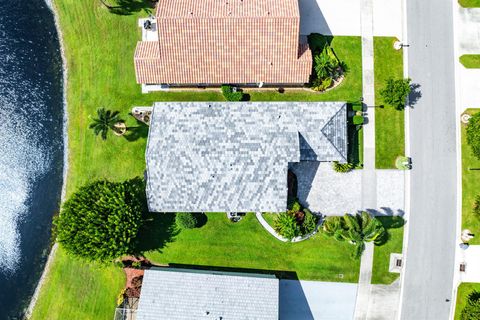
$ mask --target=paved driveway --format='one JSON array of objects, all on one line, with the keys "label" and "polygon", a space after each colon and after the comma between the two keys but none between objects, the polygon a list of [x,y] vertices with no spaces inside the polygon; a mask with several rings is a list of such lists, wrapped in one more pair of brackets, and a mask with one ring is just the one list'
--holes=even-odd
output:
[{"label": "paved driveway", "polygon": [[[331,35],[341,35],[360,36],[361,32],[360,15],[361,6],[359,0],[299,0],[300,18],[300,34],[307,35],[313,32]],[[373,14],[374,20],[374,35],[379,36],[396,36],[400,38],[402,30],[401,23],[401,0],[374,0],[374,10]]]},{"label": "paved driveway", "polygon": [[343,215],[346,213],[354,213],[358,211],[366,209],[376,215],[404,215],[404,172],[399,170],[376,170],[376,186],[373,186],[376,191],[376,198],[377,208],[362,208],[362,183],[361,170],[354,170],[348,173],[338,173],[333,170],[331,163],[308,162],[293,163],[289,168],[296,174],[298,182],[298,197],[301,203],[314,212],[329,215]]},{"label": "paved driveway", "polygon": [[308,320],[312,319],[351,320],[354,312],[357,289],[357,284],[328,282],[312,281],[280,280],[280,320]]}]

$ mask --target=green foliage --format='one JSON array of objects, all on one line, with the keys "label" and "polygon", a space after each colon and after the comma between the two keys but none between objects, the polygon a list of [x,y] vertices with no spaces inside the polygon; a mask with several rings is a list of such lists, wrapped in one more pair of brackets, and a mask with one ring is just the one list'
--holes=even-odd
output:
[{"label": "green foliage", "polygon": [[479,219],[480,217],[480,195],[477,195],[475,198],[475,199],[473,207],[473,212]]},{"label": "green foliage", "polygon": [[145,209],[144,181],[138,178],[123,182],[112,182],[104,180],[96,181],[82,187],[77,191],[64,203],[60,215],[54,220],[58,236],[57,240],[68,253],[89,260],[108,261],[124,255],[134,253],[137,233],[142,223],[142,213]]},{"label": "green foliage", "polygon": [[364,121],[364,117],[360,115],[357,115],[353,116],[353,124],[356,125],[363,125]]},{"label": "green foliage", "polygon": [[362,113],[363,109],[363,105],[359,103],[355,103],[357,104],[352,104],[352,110],[355,111],[361,111]]},{"label": "green foliage", "polygon": [[326,78],[322,80],[320,79],[315,79],[312,84],[312,90],[317,91],[324,91],[329,88],[333,85],[333,79],[330,77],[326,77]]},{"label": "green foliage", "polygon": [[341,173],[346,173],[354,169],[354,165],[350,163],[339,163],[338,161],[334,161],[333,163],[333,167],[334,171]]},{"label": "green foliage", "polygon": [[318,221],[318,217],[314,215],[307,209],[302,207],[297,198],[291,203],[289,211],[277,214],[274,220],[273,226],[275,231],[282,236],[287,239],[291,240],[296,237],[303,236],[308,234],[314,232]]},{"label": "green foliage", "polygon": [[196,227],[198,222],[196,217],[194,214],[185,212],[177,212],[175,216],[175,221],[178,227],[182,228],[183,229],[192,229]]},{"label": "green foliage", "polygon": [[480,292],[476,291],[474,291],[469,294],[466,305],[465,306],[461,313],[460,319],[463,320],[467,320],[480,319]]},{"label": "green foliage", "polygon": [[396,79],[390,78],[386,80],[386,85],[384,89],[380,90],[380,94],[386,104],[393,106],[396,110],[403,110],[405,107],[406,100],[408,96],[411,91],[411,87],[410,85],[411,79],[407,78],[408,79]]},{"label": "green foliage", "polygon": [[373,242],[377,243],[385,238],[386,231],[381,222],[377,219],[366,212],[362,212],[355,215],[346,214],[342,217],[334,216],[330,216],[325,219],[322,227],[323,233],[330,237],[332,237],[338,241],[348,241],[353,244],[355,248],[351,256],[356,259],[360,258],[365,248],[365,242]]},{"label": "green foliage", "polygon": [[242,91],[238,90],[235,93],[233,87],[229,85],[222,85],[221,88],[223,95],[227,101],[242,101],[244,97],[244,95]]},{"label": "green foliage", "polygon": [[466,137],[468,145],[471,147],[472,152],[478,160],[479,158],[480,160],[480,112],[477,112],[470,118],[466,129]]},{"label": "green foliage", "polygon": [[92,122],[89,127],[94,133],[97,137],[100,133],[102,139],[105,140],[107,139],[107,134],[110,129],[115,131],[115,124],[121,121],[118,110],[113,112],[109,110],[105,110],[104,108],[98,108],[97,111],[97,118],[94,118]]}]

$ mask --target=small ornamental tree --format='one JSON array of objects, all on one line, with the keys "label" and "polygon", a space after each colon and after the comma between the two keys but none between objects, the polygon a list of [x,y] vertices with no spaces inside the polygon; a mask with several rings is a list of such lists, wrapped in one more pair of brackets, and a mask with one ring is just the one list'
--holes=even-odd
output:
[{"label": "small ornamental tree", "polygon": [[57,234],[57,240],[68,253],[90,260],[108,261],[124,255],[134,253],[137,233],[142,223],[142,213],[145,207],[144,183],[141,179],[137,178],[123,182],[96,181],[82,187],[77,191],[64,203],[60,215],[54,220]]},{"label": "small ornamental tree", "polygon": [[398,110],[403,110],[405,107],[406,100],[411,91],[410,83],[412,79],[406,78],[408,79],[393,79],[391,78],[387,80],[385,88],[380,91],[380,95],[381,95],[385,103],[392,106]]},{"label": "small ornamental tree", "polygon": [[480,292],[476,291],[474,291],[469,294],[466,305],[465,306],[461,313],[460,319],[465,320],[480,319]]},{"label": "small ornamental tree", "polygon": [[466,135],[468,146],[469,144],[472,150],[472,151],[476,158],[480,159],[480,112],[477,112],[469,119],[468,124],[466,130]]}]

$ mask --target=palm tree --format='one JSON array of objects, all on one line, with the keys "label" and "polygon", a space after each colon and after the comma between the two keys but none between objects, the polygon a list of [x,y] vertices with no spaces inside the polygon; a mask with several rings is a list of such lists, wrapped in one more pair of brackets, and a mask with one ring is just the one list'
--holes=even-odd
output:
[{"label": "palm tree", "polygon": [[342,217],[331,216],[326,218],[323,225],[323,231],[326,235],[330,236],[339,241],[348,241],[356,247],[352,255],[356,259],[360,258],[365,248],[365,242],[376,242],[382,238],[385,235],[386,231],[381,222],[377,219],[366,212],[362,212],[355,215],[346,214],[346,215]]},{"label": "palm tree", "polygon": [[339,62],[337,58],[332,54],[330,46],[325,46],[322,52],[314,57],[314,68],[318,78],[323,80],[329,77],[335,78],[337,71],[339,67]]},{"label": "palm tree", "polygon": [[100,133],[103,140],[106,140],[108,131],[110,129],[116,131],[115,125],[119,122],[121,122],[118,111],[113,112],[109,110],[105,110],[104,108],[98,108],[97,111],[97,118],[94,118],[92,123],[90,124],[89,128],[93,129],[95,135],[98,136]]}]

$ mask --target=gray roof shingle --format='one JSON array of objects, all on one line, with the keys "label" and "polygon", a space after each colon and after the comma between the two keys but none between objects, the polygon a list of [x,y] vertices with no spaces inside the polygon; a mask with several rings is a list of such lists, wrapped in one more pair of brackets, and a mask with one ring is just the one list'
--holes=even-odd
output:
[{"label": "gray roof shingle", "polygon": [[210,272],[195,270],[150,269],[145,271],[137,313],[137,320],[148,320],[167,319],[171,320],[188,319],[249,319],[268,320],[278,319],[279,301],[279,280],[272,276],[230,273]]},{"label": "gray roof shingle", "polygon": [[147,194],[150,211],[157,212],[247,212],[253,211],[270,212],[280,212],[286,210],[287,194],[287,171],[289,162],[309,161],[346,161],[347,145],[346,104],[342,102],[243,102],[239,103],[219,102],[167,102],[155,104],[151,122],[146,155],[147,165]]}]

